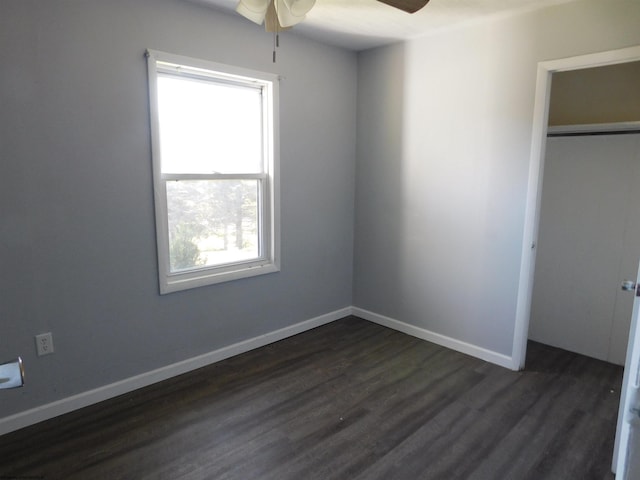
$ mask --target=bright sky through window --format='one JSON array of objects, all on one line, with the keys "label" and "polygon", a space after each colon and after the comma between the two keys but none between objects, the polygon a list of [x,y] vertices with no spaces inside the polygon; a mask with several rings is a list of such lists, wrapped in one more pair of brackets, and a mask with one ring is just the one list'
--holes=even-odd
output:
[{"label": "bright sky through window", "polygon": [[159,75],[158,82],[159,117],[163,173],[253,173],[262,172],[262,102],[260,89],[243,87],[168,75]]}]

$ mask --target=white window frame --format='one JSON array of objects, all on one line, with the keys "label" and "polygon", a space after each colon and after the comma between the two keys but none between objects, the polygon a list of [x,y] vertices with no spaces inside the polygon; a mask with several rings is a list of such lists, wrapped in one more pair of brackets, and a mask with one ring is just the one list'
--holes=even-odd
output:
[{"label": "white window frame", "polygon": [[[279,117],[278,113],[279,83],[277,75],[151,50],[146,51],[148,72],[151,142],[158,264],[160,293],[163,294],[280,271],[279,182]],[[229,82],[237,85],[261,88],[263,99],[263,145],[264,173],[260,175],[252,174],[162,174],[161,163],[160,134],[158,111],[157,82],[159,73]],[[200,267],[181,272],[170,272],[168,214],[166,185],[168,181],[196,179],[243,179],[259,179],[260,212],[259,258],[216,266]]]}]

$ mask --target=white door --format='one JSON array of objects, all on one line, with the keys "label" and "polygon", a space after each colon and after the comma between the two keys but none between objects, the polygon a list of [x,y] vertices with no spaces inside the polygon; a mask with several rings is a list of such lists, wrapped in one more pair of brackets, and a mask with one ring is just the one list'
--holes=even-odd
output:
[{"label": "white door", "polygon": [[640,395],[638,394],[640,386],[640,328],[639,324],[640,310],[640,265],[639,267],[636,283],[630,282],[628,287],[635,296],[633,307],[622,389],[617,425],[613,464],[613,469],[618,480],[635,480],[640,479]]},{"label": "white door", "polygon": [[529,339],[620,365],[624,365],[633,298],[619,289],[621,279],[635,277],[640,241],[640,211],[636,206],[637,187],[640,183],[640,134],[549,137],[547,144],[541,202],[540,224],[529,330]]}]

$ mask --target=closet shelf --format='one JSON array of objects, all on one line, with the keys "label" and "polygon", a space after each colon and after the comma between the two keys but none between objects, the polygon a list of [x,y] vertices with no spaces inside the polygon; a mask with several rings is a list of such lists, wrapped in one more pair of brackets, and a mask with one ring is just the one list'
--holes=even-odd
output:
[{"label": "closet shelf", "polygon": [[549,126],[547,130],[547,136],[554,137],[552,136],[593,135],[618,134],[633,133],[640,133],[640,121],[622,122],[609,123],[589,124],[559,125]]}]

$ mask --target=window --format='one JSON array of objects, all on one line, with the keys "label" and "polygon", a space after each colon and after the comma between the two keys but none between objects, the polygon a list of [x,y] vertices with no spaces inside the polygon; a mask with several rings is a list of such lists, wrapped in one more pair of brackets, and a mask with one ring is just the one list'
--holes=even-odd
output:
[{"label": "window", "polygon": [[153,166],[158,256],[161,294],[278,271],[279,249],[277,177],[277,106],[278,84],[276,76],[154,51],[147,51],[148,60]]}]

